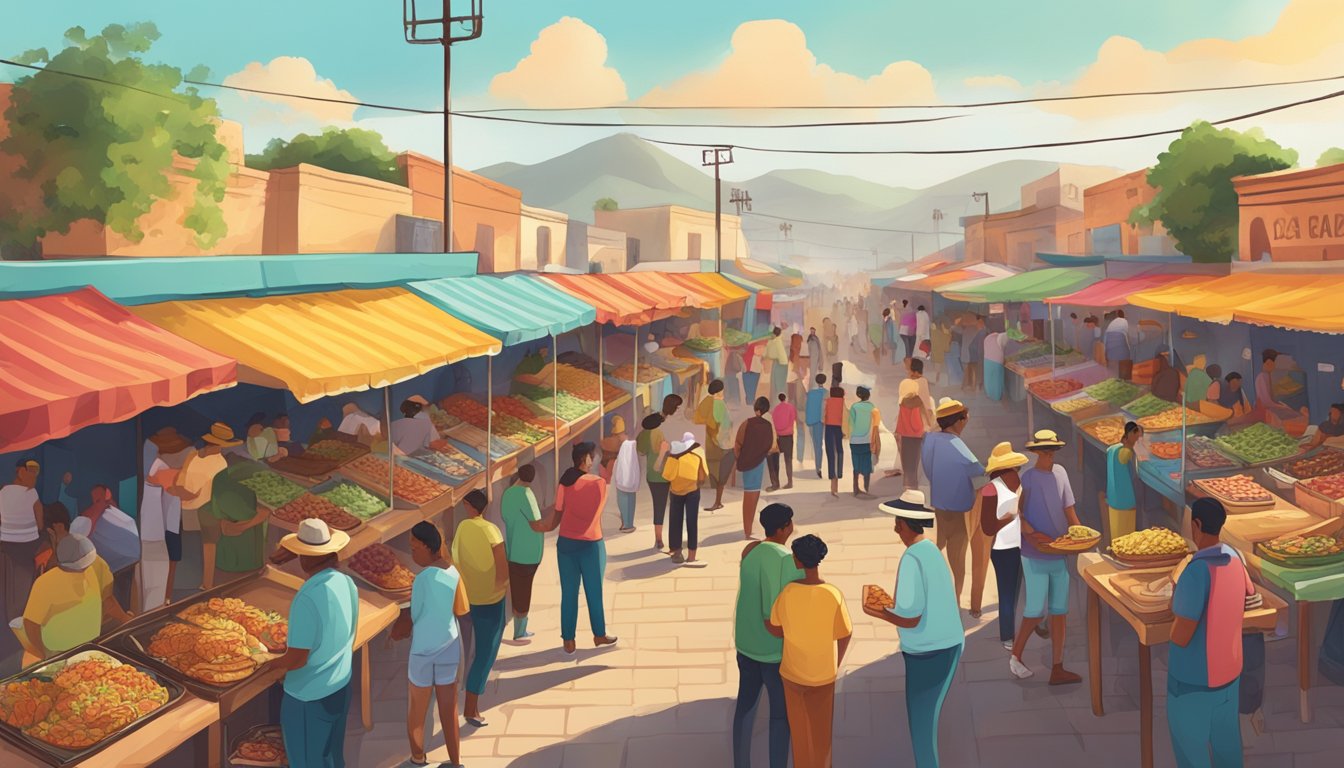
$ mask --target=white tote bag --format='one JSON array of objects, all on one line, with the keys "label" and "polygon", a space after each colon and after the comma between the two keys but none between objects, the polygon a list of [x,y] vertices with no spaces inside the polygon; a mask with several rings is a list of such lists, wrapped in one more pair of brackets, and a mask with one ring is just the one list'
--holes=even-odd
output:
[{"label": "white tote bag", "polygon": [[639,460],[635,440],[628,440],[623,442],[619,450],[613,471],[613,482],[618,491],[630,493],[638,491],[641,481]]}]

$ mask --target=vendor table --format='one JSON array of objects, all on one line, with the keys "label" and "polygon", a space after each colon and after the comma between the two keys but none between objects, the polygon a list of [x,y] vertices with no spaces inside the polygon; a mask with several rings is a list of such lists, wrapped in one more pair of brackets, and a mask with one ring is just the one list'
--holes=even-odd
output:
[{"label": "vendor table", "polygon": [[[220,765],[222,757],[221,721],[219,705],[187,693],[165,716],[159,717],[121,738],[88,759],[71,765],[81,768],[143,768],[162,758],[203,730],[207,730],[207,744],[205,753],[197,756],[198,763],[214,768]],[[48,764],[6,744],[0,744],[0,761],[8,768],[51,768]]]},{"label": "vendor table", "polygon": [[[1104,716],[1102,687],[1101,646],[1101,605],[1103,601],[1133,629],[1139,642],[1140,724],[1141,766],[1151,768],[1153,764],[1153,694],[1151,660],[1151,647],[1169,641],[1173,620],[1169,611],[1153,614],[1140,613],[1120,597],[1111,580],[1121,573],[1139,574],[1159,572],[1170,569],[1122,569],[1096,553],[1083,553],[1078,558],[1078,570],[1088,588],[1087,623],[1089,658],[1089,684],[1094,715]],[[1244,613],[1244,627],[1265,630],[1273,630],[1280,612],[1287,608],[1286,603],[1271,593],[1261,591],[1264,601],[1262,607]]]}]

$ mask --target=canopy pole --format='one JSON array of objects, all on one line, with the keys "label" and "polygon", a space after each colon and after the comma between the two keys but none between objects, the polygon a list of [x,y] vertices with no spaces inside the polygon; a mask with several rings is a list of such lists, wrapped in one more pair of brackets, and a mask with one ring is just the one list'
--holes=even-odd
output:
[{"label": "canopy pole", "polygon": [[555,361],[557,354],[557,338],[553,330],[550,334],[551,342],[553,393],[553,453],[556,481],[560,476],[560,440],[558,428],[558,409],[559,405],[558,390],[558,371]]},{"label": "canopy pole", "polygon": [[1051,363],[1052,379],[1055,378],[1054,374],[1057,367],[1056,350],[1056,336],[1055,325],[1058,318],[1058,305],[1047,305],[1049,314],[1050,326]]},{"label": "canopy pole", "polygon": [[599,438],[605,437],[605,392],[604,369],[604,339],[603,328],[601,324],[594,324],[597,340],[597,346],[599,402]]},{"label": "canopy pole", "polygon": [[632,367],[632,419],[635,423],[639,421],[638,407],[638,371],[640,343],[638,340],[641,334],[641,326],[637,324],[635,327],[634,361]]},{"label": "canopy pole", "polygon": [[[1188,425],[1187,424],[1188,409],[1185,402],[1186,400],[1184,391],[1178,391],[1179,404],[1181,409],[1182,418],[1180,448],[1180,488],[1185,489],[1185,457]],[[1169,363],[1174,364],[1177,358],[1174,346],[1174,312],[1169,312],[1167,333],[1168,337],[1168,347]],[[1177,373],[1179,381],[1180,372],[1178,368]]]},{"label": "canopy pole", "polygon": [[393,497],[394,493],[395,460],[394,447],[391,437],[391,412],[390,385],[384,387],[385,423],[386,427],[385,436],[388,448],[389,468],[389,475],[388,506],[390,510],[394,505]]},{"label": "canopy pole", "polygon": [[487,357],[487,424],[485,440],[486,474],[486,483],[485,491],[488,503],[491,499],[493,486],[493,464],[491,447],[493,440],[493,355]]}]

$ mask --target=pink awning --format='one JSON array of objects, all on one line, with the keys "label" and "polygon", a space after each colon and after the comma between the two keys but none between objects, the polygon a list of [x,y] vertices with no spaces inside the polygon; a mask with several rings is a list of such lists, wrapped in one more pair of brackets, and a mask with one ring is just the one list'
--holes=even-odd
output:
[{"label": "pink awning", "polygon": [[176,405],[200,394],[234,385],[236,381],[236,361],[201,348],[134,315],[91,287],[69,293],[38,297],[0,300],[0,453],[28,449],[51,439],[64,437],[86,426],[124,421],[152,407]]},{"label": "pink awning", "polygon": [[1213,276],[1202,275],[1156,274],[1154,275],[1142,275],[1128,278],[1106,278],[1071,294],[1044,299],[1044,303],[1097,308],[1126,306],[1129,296],[1139,292],[1159,288],[1201,284],[1213,280]]}]

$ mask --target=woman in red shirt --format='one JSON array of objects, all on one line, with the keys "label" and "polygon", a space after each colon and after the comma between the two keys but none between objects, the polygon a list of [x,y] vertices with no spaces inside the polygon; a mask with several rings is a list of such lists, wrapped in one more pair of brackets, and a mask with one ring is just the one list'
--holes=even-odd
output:
[{"label": "woman in red shirt", "polygon": [[846,409],[844,387],[833,386],[824,405],[823,416],[825,446],[828,474],[831,484],[831,495],[838,498],[838,481],[843,477],[844,463],[844,420]]},{"label": "woman in red shirt", "polygon": [[582,583],[588,609],[595,647],[615,644],[618,638],[607,635],[603,605],[603,583],[606,561],[606,552],[601,530],[601,515],[607,497],[607,481],[591,472],[596,445],[590,442],[581,442],[572,448],[573,466],[562,475],[557,492],[554,516],[548,528],[560,527],[557,542],[557,557],[562,594],[561,601],[561,629],[565,653],[575,653],[579,590]]}]

